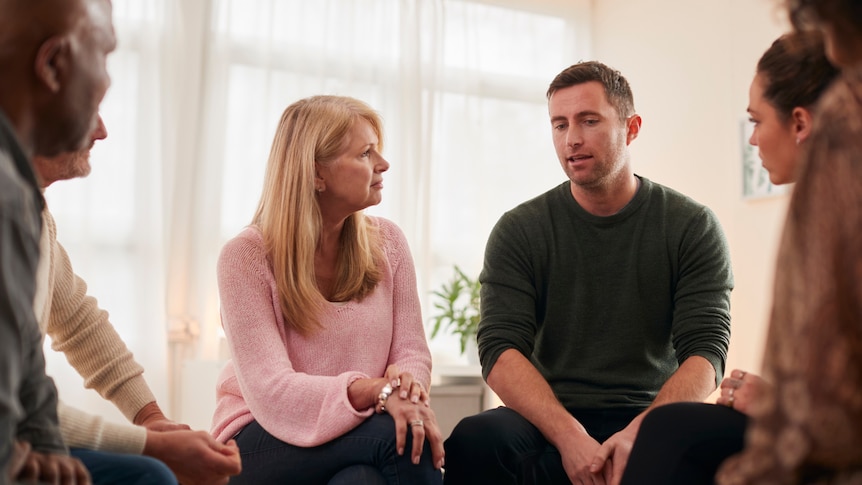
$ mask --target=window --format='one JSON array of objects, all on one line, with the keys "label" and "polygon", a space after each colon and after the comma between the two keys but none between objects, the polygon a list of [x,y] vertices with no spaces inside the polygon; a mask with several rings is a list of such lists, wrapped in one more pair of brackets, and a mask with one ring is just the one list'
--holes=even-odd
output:
[{"label": "window", "polygon": [[[219,356],[219,323],[214,263],[223,244],[249,222],[258,201],[269,148],[281,111],[293,101],[316,93],[357,96],[377,109],[384,119],[385,155],[392,165],[385,178],[384,202],[368,212],[392,219],[401,226],[411,243],[426,320],[431,315],[430,290],[450,275],[452,263],[478,274],[486,237],[501,213],[563,181],[551,143],[544,93],[553,76],[588,53],[588,0],[113,0],[119,50],[108,59],[113,83],[101,110],[110,136],[93,149],[93,174],[84,181],[58,183],[46,192],[59,226],[60,241],[68,248],[74,264],[147,371],[145,375],[161,397],[183,358]],[[431,343],[436,359],[458,361],[456,341],[442,338]]]}]

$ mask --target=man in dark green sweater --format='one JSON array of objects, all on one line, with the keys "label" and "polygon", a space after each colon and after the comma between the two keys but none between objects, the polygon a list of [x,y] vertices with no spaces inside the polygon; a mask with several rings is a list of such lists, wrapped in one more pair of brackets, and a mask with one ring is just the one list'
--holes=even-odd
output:
[{"label": "man in dark green sweater", "polygon": [[642,119],[635,112],[631,89],[622,74],[598,62],[583,62],[567,68],[554,79],[547,93],[554,145],[568,181],[504,214],[489,236],[481,278],[481,319],[478,341],[484,377],[506,406],[462,420],[446,443],[446,484],[585,483],[618,484],[643,415],[652,406],[677,401],[703,401],[715,388],[723,374],[730,333],[730,293],[733,285],[728,246],[716,217],[708,208],[677,192],[633,174],[628,146],[638,135]]}]

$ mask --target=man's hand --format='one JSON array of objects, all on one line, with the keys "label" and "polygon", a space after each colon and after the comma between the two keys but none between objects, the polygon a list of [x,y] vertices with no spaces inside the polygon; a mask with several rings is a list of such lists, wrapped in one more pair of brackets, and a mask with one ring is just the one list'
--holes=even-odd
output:
[{"label": "man's hand", "polygon": [[166,417],[156,402],[151,402],[139,410],[133,421],[134,424],[144,427],[152,431],[163,431],[188,430],[192,429],[188,425],[174,422]]},{"label": "man's hand", "polygon": [[632,448],[638,430],[644,415],[643,413],[637,417],[626,427],[613,435],[601,445],[594,457],[590,469],[592,473],[603,473],[609,485],[619,485]]},{"label": "man's hand", "polygon": [[20,446],[16,443],[16,458],[20,459],[19,452],[28,451],[24,457],[17,474],[12,476],[14,480],[25,482],[36,482],[51,485],[91,485],[90,476],[82,462],[68,455],[38,452],[29,449],[29,445]]},{"label": "man's hand", "polygon": [[241,473],[241,462],[237,445],[232,439],[225,445],[217,441],[205,431],[179,430],[163,432],[148,431],[144,454],[161,460],[171,469],[183,485],[217,485],[226,484],[231,476]]},{"label": "man's hand", "polygon": [[18,476],[26,462],[31,450],[31,446],[28,442],[16,440],[13,444],[13,448],[11,457],[7,467],[8,476],[11,481]]},{"label": "man's hand", "polygon": [[577,485],[606,485],[608,473],[600,468],[597,472],[593,472],[590,466],[593,462],[594,457],[600,449],[599,443],[585,432],[570,434],[566,441],[555,444],[560,454],[563,467],[571,483]]}]

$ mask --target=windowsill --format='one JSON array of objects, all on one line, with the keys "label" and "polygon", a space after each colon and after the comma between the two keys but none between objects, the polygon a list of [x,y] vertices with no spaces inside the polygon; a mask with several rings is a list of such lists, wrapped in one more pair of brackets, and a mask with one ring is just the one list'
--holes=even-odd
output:
[{"label": "windowsill", "polygon": [[442,365],[432,367],[432,384],[440,385],[461,384],[478,384],[483,382],[480,365]]}]

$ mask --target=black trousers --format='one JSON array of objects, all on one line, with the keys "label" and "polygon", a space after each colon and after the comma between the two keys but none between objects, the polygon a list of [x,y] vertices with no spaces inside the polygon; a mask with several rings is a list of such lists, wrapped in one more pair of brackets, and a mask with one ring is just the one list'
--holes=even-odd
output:
[{"label": "black trousers", "polygon": [[[444,481],[445,485],[505,485],[509,484],[538,485],[570,484],[562,464],[559,452],[548,442],[537,428],[515,411],[501,407],[462,419],[444,443],[446,453]],[[614,411],[570,411],[584,426],[590,435],[600,443],[628,425],[640,411],[636,410]]]},{"label": "black trousers", "polygon": [[714,483],[714,476],[721,463],[728,457],[741,451],[744,445],[744,435],[748,416],[722,405],[699,403],[675,403],[655,408],[645,416],[631,452],[621,485],[710,485]]}]

